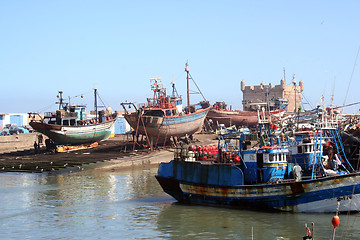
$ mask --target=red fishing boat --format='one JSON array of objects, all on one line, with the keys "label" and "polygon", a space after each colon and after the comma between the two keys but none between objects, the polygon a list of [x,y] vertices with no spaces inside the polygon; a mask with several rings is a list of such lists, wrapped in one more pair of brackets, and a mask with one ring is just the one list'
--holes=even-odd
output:
[{"label": "red fishing boat", "polygon": [[[167,141],[171,137],[182,137],[187,135],[189,136],[202,129],[202,127],[207,114],[211,106],[206,100],[194,105],[190,105],[189,92],[189,80],[192,79],[186,64],[185,70],[187,74],[188,103],[186,107],[183,107],[182,102],[182,98],[177,93],[174,82],[173,85],[173,93],[171,96],[167,96],[166,91],[159,78],[151,79],[151,89],[153,92],[153,97],[147,99],[147,105],[143,104],[142,106],[136,107],[134,103],[121,103],[125,112],[124,117],[133,129],[138,133],[149,136],[150,142],[154,144]],[[132,112],[128,111],[131,106],[136,110]]]},{"label": "red fishing boat", "polygon": [[285,112],[285,109],[274,110],[270,111],[264,111],[260,117],[257,111],[252,111],[230,110],[226,109],[226,105],[222,101],[221,103],[217,102],[219,103],[214,104],[214,108],[211,109],[208,114],[207,117],[208,120],[213,123],[216,128],[220,124],[224,124],[225,127],[233,126],[234,125],[238,127],[252,127],[257,125],[259,117],[269,118],[269,116],[278,117],[282,116]]}]

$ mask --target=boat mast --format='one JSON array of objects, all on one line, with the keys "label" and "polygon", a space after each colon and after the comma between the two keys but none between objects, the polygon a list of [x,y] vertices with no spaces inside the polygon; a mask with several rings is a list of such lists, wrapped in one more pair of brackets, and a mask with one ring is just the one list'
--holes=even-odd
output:
[{"label": "boat mast", "polygon": [[293,74],[293,78],[292,82],[294,86],[295,95],[295,99],[294,103],[295,107],[294,111],[296,114],[297,110],[297,105],[296,94],[297,88],[296,90],[296,85],[295,74]]},{"label": "boat mast", "polygon": [[172,97],[178,97],[179,96],[175,86],[175,80],[173,76],[172,83]]},{"label": "boat mast", "polygon": [[59,92],[59,109],[60,111],[63,105],[63,100],[64,100],[62,96],[62,93],[64,92],[60,91]]},{"label": "boat mast", "polygon": [[96,115],[96,119],[98,119],[97,103],[97,88],[94,88],[94,106]]},{"label": "boat mast", "polygon": [[185,66],[185,70],[187,74],[187,99],[188,112],[190,115],[190,97],[189,82],[190,76],[189,76],[190,74],[189,73],[188,62],[186,62]]}]

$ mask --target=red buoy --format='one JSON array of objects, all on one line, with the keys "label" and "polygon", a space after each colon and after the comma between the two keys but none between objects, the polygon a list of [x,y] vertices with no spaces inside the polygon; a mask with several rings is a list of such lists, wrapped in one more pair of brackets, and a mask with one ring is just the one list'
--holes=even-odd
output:
[{"label": "red buoy", "polygon": [[338,217],[337,215],[333,217],[332,220],[332,224],[334,227],[335,228],[340,224],[340,220],[339,215]]},{"label": "red buoy", "polygon": [[189,147],[189,151],[195,151],[196,150],[196,146],[194,145],[190,145]]}]

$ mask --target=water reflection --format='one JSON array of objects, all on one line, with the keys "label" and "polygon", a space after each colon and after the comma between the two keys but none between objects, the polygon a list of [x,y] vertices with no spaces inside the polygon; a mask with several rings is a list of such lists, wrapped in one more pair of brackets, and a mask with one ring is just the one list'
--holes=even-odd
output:
[{"label": "water reflection", "polygon": [[[184,205],[176,203],[164,207],[159,216],[158,223],[158,229],[172,239],[252,239],[252,235],[256,239],[301,239],[305,234],[305,223],[311,226],[311,222],[315,222],[315,233],[319,239],[330,239],[333,228],[331,224],[332,214],[303,214],[258,212],[227,208],[208,207],[193,205]],[[353,236],[360,236],[360,232],[354,223],[357,219],[359,215],[351,215],[349,216],[341,216],[344,225],[338,228],[336,233],[337,239],[352,239]],[[345,222],[353,222],[347,225]]]},{"label": "water reflection", "polygon": [[[313,215],[309,214],[267,213],[225,208],[208,207],[192,205],[180,205],[164,193],[154,177],[157,168],[143,168],[113,172],[83,171],[75,173],[39,174],[10,173],[0,174],[0,238],[5,239],[103,239],[113,238],[122,239],[251,239],[253,229],[254,239],[301,239],[305,232],[304,224],[314,222],[317,236],[321,239],[329,239],[332,231],[331,222],[332,215],[326,214]],[[360,230],[356,227],[358,215],[341,216],[341,223],[337,232],[338,239],[355,238],[360,235]]]}]

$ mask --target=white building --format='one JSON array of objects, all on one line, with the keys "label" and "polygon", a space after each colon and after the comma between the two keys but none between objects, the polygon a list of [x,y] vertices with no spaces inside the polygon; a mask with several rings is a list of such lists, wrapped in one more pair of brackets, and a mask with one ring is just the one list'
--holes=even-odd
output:
[{"label": "white building", "polygon": [[28,114],[24,113],[0,113],[0,128],[2,128],[7,124],[16,124],[19,126],[29,125],[28,124]]}]

